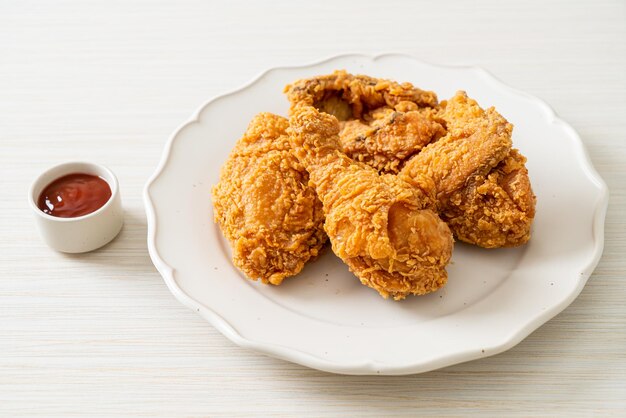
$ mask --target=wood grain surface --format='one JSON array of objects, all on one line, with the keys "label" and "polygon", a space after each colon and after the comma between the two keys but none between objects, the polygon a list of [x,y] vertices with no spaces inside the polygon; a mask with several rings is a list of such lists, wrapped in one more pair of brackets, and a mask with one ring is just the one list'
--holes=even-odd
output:
[{"label": "wood grain surface", "polygon": [[[0,1],[0,416],[363,416],[626,416],[626,7],[624,1],[414,2],[275,1],[271,2],[151,1],[6,1]],[[597,169],[611,190],[603,258],[578,300],[512,350],[496,356],[424,374],[400,377],[356,377],[331,375],[267,357],[235,346],[171,295],[151,263],[146,248],[146,221],[140,192],[156,166],[166,139],[205,99],[245,83],[269,66],[301,64],[344,52],[405,52],[432,63],[481,65],[508,84],[544,99],[579,132]],[[126,216],[125,228],[115,241],[99,251],[83,255],[63,255],[48,249],[39,238],[26,199],[29,183],[48,166],[70,160],[86,160],[106,164],[118,175]]]}]

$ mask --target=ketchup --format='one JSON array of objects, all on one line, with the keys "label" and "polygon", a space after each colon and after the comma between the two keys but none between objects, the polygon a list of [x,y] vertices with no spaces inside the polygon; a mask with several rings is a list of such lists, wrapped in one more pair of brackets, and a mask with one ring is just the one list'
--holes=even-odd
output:
[{"label": "ketchup", "polygon": [[104,205],[110,198],[112,193],[109,184],[101,178],[93,175],[81,173],[75,173],[66,175],[55,180],[44,188],[38,199],[38,207],[45,213],[56,217],[69,218],[82,216],[94,212]]}]

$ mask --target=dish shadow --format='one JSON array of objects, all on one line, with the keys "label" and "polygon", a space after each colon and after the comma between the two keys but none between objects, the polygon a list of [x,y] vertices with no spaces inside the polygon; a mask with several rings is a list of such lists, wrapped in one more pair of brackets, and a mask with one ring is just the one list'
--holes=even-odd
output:
[{"label": "dish shadow", "polygon": [[[278,287],[265,285],[247,280],[243,274],[239,274],[240,280],[244,281],[260,295],[285,309],[298,315],[322,322],[344,326],[376,328],[381,327],[385,328],[409,325],[453,314],[473,305],[496,290],[516,268],[526,251],[525,247],[499,249],[492,250],[480,248],[467,244],[457,243],[453,258],[457,263],[449,266],[450,278],[446,286],[431,294],[419,296],[410,296],[401,301],[385,300],[374,290],[362,285],[357,278],[340,259],[335,256],[329,246],[318,259],[307,264],[302,272],[295,276],[287,279]],[[354,306],[361,307],[366,315],[354,315]],[[394,318],[391,324],[383,318]]]}]

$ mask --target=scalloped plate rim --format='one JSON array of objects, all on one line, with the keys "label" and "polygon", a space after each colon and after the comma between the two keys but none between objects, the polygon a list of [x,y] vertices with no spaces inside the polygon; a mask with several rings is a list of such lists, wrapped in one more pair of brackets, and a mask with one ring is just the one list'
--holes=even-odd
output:
[{"label": "scalloped plate rim", "polygon": [[[168,139],[157,168],[147,182],[143,190],[143,198],[146,209],[147,221],[147,243],[150,257],[171,292],[185,306],[198,313],[214,327],[235,344],[278,358],[312,368],[333,373],[360,375],[366,374],[399,375],[421,373],[464,362],[495,355],[512,348],[571,304],[581,292],[601,257],[604,245],[604,227],[609,197],[608,187],[593,165],[590,157],[578,133],[566,122],[558,117],[556,113],[545,101],[508,85],[480,66],[472,65],[451,65],[433,64],[404,53],[387,53],[375,55],[351,53],[332,55],[326,58],[301,65],[287,65],[268,68],[243,85],[227,92],[213,97],[200,106],[187,121],[180,125]],[[587,177],[595,183],[599,190],[600,197],[596,202],[593,218],[593,227],[594,249],[592,257],[580,273],[577,286],[568,296],[551,307],[538,317],[529,319],[523,326],[506,336],[497,344],[485,347],[486,354],[460,350],[454,354],[427,361],[418,361],[398,367],[390,367],[375,361],[357,364],[336,363],[290,347],[253,341],[239,334],[226,319],[193,299],[178,286],[174,278],[174,269],[164,261],[157,250],[156,241],[157,230],[155,209],[150,193],[150,188],[163,172],[169,159],[173,144],[183,129],[200,121],[200,117],[205,109],[220,98],[240,93],[255,84],[271,71],[313,67],[335,60],[350,57],[366,58],[375,61],[388,57],[400,57],[412,60],[422,65],[447,69],[463,69],[480,73],[484,79],[511,94],[533,102],[542,110],[549,123],[561,125],[575,142],[578,156],[583,164],[581,166]]]}]

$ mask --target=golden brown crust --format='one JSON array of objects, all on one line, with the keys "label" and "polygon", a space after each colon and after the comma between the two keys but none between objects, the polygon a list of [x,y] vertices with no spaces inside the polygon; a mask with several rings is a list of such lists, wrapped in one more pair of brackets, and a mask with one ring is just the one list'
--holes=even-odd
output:
[{"label": "golden brown crust", "polygon": [[405,172],[418,172],[427,176],[433,180],[437,189],[437,197],[439,201],[444,203],[450,195],[466,185],[467,180],[471,177],[477,175],[485,175],[503,159],[509,153],[512,143],[511,137],[512,127],[493,107],[486,111],[480,108],[476,102],[468,97],[464,92],[459,92],[447,102],[442,102],[442,117],[447,123],[447,132],[446,136],[424,148],[418,155],[406,164]]},{"label": "golden brown crust", "polygon": [[[338,71],[330,75],[299,81],[285,88],[292,103],[291,136],[286,134],[290,124],[287,119],[267,113],[257,115],[232,151],[222,170],[219,183],[213,188],[215,219],[233,248],[233,263],[251,279],[276,284],[300,271],[306,262],[318,255],[327,238],[322,226],[326,212],[325,230],[331,238],[334,251],[362,281],[385,297],[401,299],[410,294],[423,294],[436,290],[445,284],[447,276],[445,270],[452,248],[451,230],[458,239],[487,248],[517,246],[527,242],[535,212],[535,202],[523,156],[511,146],[512,126],[493,108],[484,110],[463,92],[438,105],[436,95],[411,86]],[[310,105],[337,116],[342,122],[317,111]]]},{"label": "golden brown crust", "polygon": [[446,131],[433,108],[423,108],[418,110],[400,111],[387,107],[382,107],[364,116],[364,120],[356,119],[342,122],[342,129],[340,133],[341,146],[346,154],[357,161],[363,162],[374,168],[380,172],[397,174],[403,166],[404,162],[417,153],[425,146],[431,142],[445,135]]},{"label": "golden brown crust", "polygon": [[408,83],[399,83],[384,79],[378,79],[367,76],[349,74],[344,71],[336,71],[331,74],[300,80],[284,88],[293,109],[298,106],[308,105],[335,116],[342,122],[340,136],[343,150],[350,158],[366,163],[381,172],[390,173],[398,173],[406,160],[430,142],[437,139],[445,134],[443,122],[437,115],[436,109],[438,104],[435,93],[419,89]]},{"label": "golden brown crust", "polygon": [[486,248],[510,247],[525,244],[530,238],[530,231],[535,212],[536,199],[531,187],[525,163],[526,159],[516,149],[512,149],[505,159],[485,176],[477,176],[469,182],[468,186],[452,195],[445,210],[441,215],[447,222],[458,238],[463,241],[476,244]]},{"label": "golden brown crust", "polygon": [[453,242],[449,229],[430,208],[434,203],[432,192],[432,183],[425,179],[409,179],[411,185],[401,177],[392,175],[380,175],[369,166],[351,160],[339,149],[339,123],[335,117],[318,111],[310,105],[293,109],[290,125],[290,140],[295,154],[309,172],[311,182],[323,204],[326,220],[324,226],[336,255],[346,262],[362,283],[375,289],[385,297],[391,296],[395,299],[401,299],[410,294],[423,294],[436,290],[445,284],[447,276],[445,269],[451,254]]},{"label": "golden brown crust", "polygon": [[390,80],[373,78],[365,75],[353,75],[341,70],[328,75],[299,80],[285,87],[285,92],[291,104],[291,111],[299,106],[312,106],[327,113],[333,114],[341,120],[361,118],[364,113],[385,106],[393,108],[403,102],[411,102],[421,107],[433,107],[437,105],[437,97],[434,92],[421,90],[408,83],[398,83]]},{"label": "golden brown crust", "polygon": [[308,173],[291,152],[286,131],[288,124],[287,119],[268,113],[261,113],[253,119],[243,137],[239,140],[222,168],[220,180],[213,188],[213,198],[215,218],[226,238],[230,241],[233,253],[233,263],[251,279],[278,285],[285,278],[297,274],[308,260],[317,256],[327,238],[322,226],[324,217],[321,203],[312,188],[308,186]]},{"label": "golden brown crust", "polygon": [[458,92],[452,99],[441,103],[441,117],[445,120],[448,133],[438,141],[428,145],[405,165],[402,173],[410,177],[419,175],[431,178],[435,182],[439,213],[459,240],[489,248],[526,244],[530,236],[530,228],[534,216],[535,198],[530,186],[524,157],[512,148],[511,136],[513,127],[493,108],[485,110],[463,92]]}]

